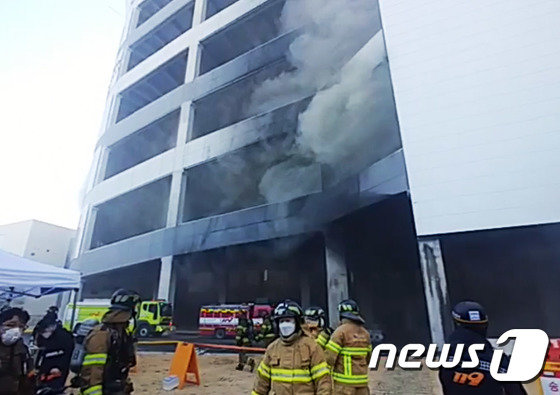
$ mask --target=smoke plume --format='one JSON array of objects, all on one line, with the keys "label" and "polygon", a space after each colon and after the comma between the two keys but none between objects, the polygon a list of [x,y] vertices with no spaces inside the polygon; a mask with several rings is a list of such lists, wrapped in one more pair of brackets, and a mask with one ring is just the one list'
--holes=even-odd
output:
[{"label": "smoke plume", "polygon": [[[296,138],[289,157],[269,168],[262,178],[259,187],[260,192],[269,202],[285,200],[317,190],[317,184],[325,183],[331,184],[349,175],[362,165],[375,143],[375,134],[372,114],[375,104],[375,84],[373,71],[385,58],[383,42],[380,34],[371,40],[380,27],[377,1],[369,0],[287,0],[282,13],[281,22],[283,32],[298,29],[302,33],[291,43],[287,57],[294,69],[264,82],[253,91],[251,105],[257,113],[316,93],[305,111],[299,115]],[[323,168],[323,181],[319,169]]]}]

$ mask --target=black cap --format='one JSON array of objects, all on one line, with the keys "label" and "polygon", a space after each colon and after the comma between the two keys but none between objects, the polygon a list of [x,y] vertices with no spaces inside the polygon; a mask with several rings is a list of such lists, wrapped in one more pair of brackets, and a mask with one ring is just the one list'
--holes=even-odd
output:
[{"label": "black cap", "polygon": [[483,306],[476,302],[470,301],[464,301],[457,304],[452,310],[452,314],[454,321],[460,324],[476,325],[477,324],[488,324],[488,317],[486,312]]}]

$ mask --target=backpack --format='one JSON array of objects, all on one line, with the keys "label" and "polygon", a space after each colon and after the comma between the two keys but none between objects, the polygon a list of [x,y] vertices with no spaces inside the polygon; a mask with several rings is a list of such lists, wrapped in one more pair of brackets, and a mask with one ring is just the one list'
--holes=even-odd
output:
[{"label": "backpack", "polygon": [[70,371],[74,373],[79,375],[81,371],[84,359],[86,354],[85,345],[85,340],[92,330],[98,325],[99,325],[99,321],[94,319],[89,319],[82,322],[75,330],[74,336],[75,338],[75,346],[71,356],[70,365]]}]

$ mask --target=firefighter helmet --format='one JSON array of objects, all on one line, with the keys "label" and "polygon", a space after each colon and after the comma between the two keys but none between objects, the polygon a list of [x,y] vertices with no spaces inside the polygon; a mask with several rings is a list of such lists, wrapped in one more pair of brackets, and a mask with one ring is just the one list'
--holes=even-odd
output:
[{"label": "firefighter helmet", "polygon": [[141,302],[139,294],[134,291],[122,289],[119,289],[112,294],[111,300],[111,304],[110,309],[117,310],[134,311],[137,304]]},{"label": "firefighter helmet", "polygon": [[275,321],[276,321],[282,318],[295,318],[297,323],[301,323],[303,316],[303,312],[300,306],[296,302],[289,300],[285,300],[276,306],[274,310],[273,317]]},{"label": "firefighter helmet", "polygon": [[325,312],[321,307],[313,306],[308,308],[307,308],[304,313],[304,318],[307,319],[318,322],[320,327],[324,327],[325,326],[326,318]]},{"label": "firefighter helmet", "polygon": [[339,303],[338,307],[339,315],[340,319],[347,319],[364,324],[365,320],[361,317],[358,305],[355,301],[351,299],[347,299]]}]

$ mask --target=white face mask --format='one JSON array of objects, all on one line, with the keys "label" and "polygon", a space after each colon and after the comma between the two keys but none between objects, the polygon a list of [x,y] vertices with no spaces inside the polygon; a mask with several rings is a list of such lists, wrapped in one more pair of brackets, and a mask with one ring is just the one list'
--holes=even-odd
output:
[{"label": "white face mask", "polygon": [[289,337],[293,334],[294,334],[296,330],[296,326],[295,322],[290,321],[286,321],[284,322],[280,322],[279,325],[279,329],[281,336],[286,338]]},{"label": "white face mask", "polygon": [[3,343],[8,346],[15,344],[21,337],[22,335],[22,330],[19,328],[11,328],[2,333],[1,337],[2,343]]},{"label": "white face mask", "polygon": [[46,331],[42,333],[42,337],[46,339],[50,338],[52,336],[53,332],[51,331]]}]

